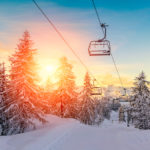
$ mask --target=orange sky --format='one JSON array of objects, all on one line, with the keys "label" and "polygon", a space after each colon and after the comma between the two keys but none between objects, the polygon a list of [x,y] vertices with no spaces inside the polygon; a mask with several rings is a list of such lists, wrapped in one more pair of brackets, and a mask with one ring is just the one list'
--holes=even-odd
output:
[{"label": "orange sky", "polygon": [[[86,70],[85,69],[76,58],[65,45],[63,42],[57,35],[53,30],[49,30],[49,26],[46,24],[42,23],[36,24],[36,28],[34,28],[35,24],[36,23],[30,23],[28,26],[30,32],[31,29],[31,37],[34,42],[34,48],[37,48],[38,52],[37,50],[36,60],[40,67],[39,73],[41,77],[42,82],[45,81],[48,76],[52,77],[52,81],[55,81],[55,75],[54,73],[59,64],[59,58],[63,56],[66,56],[69,60],[70,63],[74,66],[73,70],[76,76],[76,82],[78,85],[82,85],[84,76]],[[74,30],[69,29],[71,30],[61,29],[62,32],[66,38],[71,44],[71,46],[75,49],[77,54],[78,54],[88,67],[90,71],[94,74],[99,81],[102,86],[113,85],[120,86],[120,84],[119,80],[116,75],[113,64],[108,61],[108,63],[102,61],[104,59],[108,60],[111,57],[107,57],[102,59],[98,61],[95,61],[94,58],[89,57],[88,54],[87,49],[88,45],[88,37],[79,33]],[[0,44],[1,61],[5,61],[7,65],[8,63],[8,56],[10,56],[15,50],[16,44],[18,43],[19,39],[22,35],[22,31],[21,33],[14,37],[13,41],[12,42],[11,41],[9,46]],[[126,86],[132,86],[132,82],[130,77],[126,75],[123,75],[122,78],[125,87]],[[50,66],[53,68],[51,72],[47,72],[45,68],[48,66]],[[121,65],[120,64],[119,69],[125,68],[126,66]],[[83,44],[83,43],[87,43],[87,44]],[[117,50],[117,48],[115,49],[113,50]],[[42,73],[45,72],[44,74]]]},{"label": "orange sky", "polygon": [[[59,57],[66,56],[74,67],[74,71],[76,78],[77,84],[81,85],[83,82],[83,78],[86,70],[79,62],[76,58],[56,33],[40,14],[39,11],[32,6],[34,10],[34,13],[27,14],[29,13],[27,11],[24,15],[17,16],[18,18],[10,21],[6,19],[2,21],[5,22],[11,26],[4,32],[0,32],[0,62],[4,60],[8,66],[8,56],[12,54],[15,50],[17,44],[23,33],[27,29],[31,34],[32,39],[34,42],[34,48],[37,48],[37,52],[36,61],[40,65],[42,74],[45,67],[43,66],[54,66],[52,70],[56,70],[59,62]],[[55,18],[54,22],[65,38],[69,42],[71,46],[83,61],[87,65],[89,69],[97,78],[100,82],[102,86],[110,85],[113,84],[119,86],[119,80],[116,73],[115,69],[113,65],[111,57],[108,56],[104,57],[92,57],[88,56],[88,45],[91,40],[95,40],[100,37],[98,24],[89,20],[93,18],[88,18],[88,15],[91,14],[91,11],[73,11],[72,14],[69,14],[66,9],[61,8],[61,11],[65,10],[63,19],[56,13],[54,14],[56,19]],[[122,40],[123,38],[119,41],[115,40],[115,34],[111,34],[113,35],[111,42],[112,51],[114,55],[119,70],[124,84],[124,86],[132,86],[132,81],[139,73],[143,68],[147,71],[149,67],[148,65],[144,65],[143,58],[137,64],[137,61],[132,62],[127,58],[130,57],[129,52],[121,50],[127,46],[123,44],[127,41]],[[81,17],[78,22],[75,21],[71,21],[73,15],[76,18]],[[26,19],[20,21],[22,16],[26,16]],[[87,20],[83,20],[86,15]],[[117,36],[124,35],[119,33]],[[51,12],[49,16],[53,16]],[[17,15],[15,13],[14,17]],[[64,17],[68,15],[68,17]],[[29,19],[28,17],[32,17]],[[90,30],[88,30],[90,26]],[[50,74],[51,76],[54,74]]]}]

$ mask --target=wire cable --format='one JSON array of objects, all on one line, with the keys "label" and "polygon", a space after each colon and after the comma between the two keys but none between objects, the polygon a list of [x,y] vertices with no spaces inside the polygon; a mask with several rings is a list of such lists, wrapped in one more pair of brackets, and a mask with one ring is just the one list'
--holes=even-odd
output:
[{"label": "wire cable", "polygon": [[102,29],[103,34],[105,34],[103,28],[101,27],[102,23],[100,19],[100,17],[95,4],[94,0],[91,0],[93,7],[94,7],[97,18],[101,29]]},{"label": "wire cable", "polygon": [[88,68],[78,55],[76,53],[74,49],[73,51],[73,49],[67,41],[62,34],[57,28],[54,24],[46,14],[43,10],[38,4],[35,0],[32,0],[36,7],[39,9],[42,14],[53,28],[60,37],[64,42],[66,45],[76,57],[82,65],[83,65],[87,72],[89,72],[95,81],[100,85],[98,81],[97,81],[95,77]]},{"label": "wire cable", "polygon": [[[125,89],[123,85],[123,84],[119,71],[115,60],[113,56],[112,51],[111,54],[112,60],[116,70],[120,83],[123,89]],[[101,22],[100,17],[97,10],[94,0],[91,0],[95,11],[96,13],[96,15],[100,25],[100,27],[102,23]],[[104,32],[102,28],[103,34]]]},{"label": "wire cable", "polygon": [[112,54],[112,51],[111,53],[112,61],[113,61],[116,71],[118,75],[119,80],[123,89],[125,89],[123,83],[118,69],[114,58]]}]

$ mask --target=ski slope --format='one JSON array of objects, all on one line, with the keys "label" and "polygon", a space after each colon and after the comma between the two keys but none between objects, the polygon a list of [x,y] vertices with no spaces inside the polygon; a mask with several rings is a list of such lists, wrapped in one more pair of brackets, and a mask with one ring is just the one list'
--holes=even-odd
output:
[{"label": "ski slope", "polygon": [[18,135],[4,137],[0,137],[0,150],[150,150],[150,131],[148,130],[145,131],[136,129],[133,127],[126,127],[126,124],[118,123],[117,119],[118,117],[116,112],[112,112],[110,121],[106,120],[102,123],[100,127],[93,127],[81,124],[77,121],[72,119],[62,119],[55,116],[49,116],[50,123],[43,128],[33,131]]}]

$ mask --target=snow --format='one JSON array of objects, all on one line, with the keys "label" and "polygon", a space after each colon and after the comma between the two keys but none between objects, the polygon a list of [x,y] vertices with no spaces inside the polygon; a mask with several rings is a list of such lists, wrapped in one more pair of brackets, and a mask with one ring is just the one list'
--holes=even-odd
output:
[{"label": "snow", "polygon": [[118,112],[111,112],[111,120],[106,120],[99,126],[92,126],[84,125],[73,119],[62,119],[58,117],[51,115],[48,117],[49,123],[42,127],[41,129],[40,125],[37,130],[30,132],[25,133],[11,136],[6,136],[0,137],[0,150],[142,150],[149,150],[150,140],[150,130],[140,130],[133,127],[127,127],[125,123],[118,123]]},{"label": "snow", "polygon": [[126,107],[130,106],[130,102],[120,102],[121,106],[126,106]]}]

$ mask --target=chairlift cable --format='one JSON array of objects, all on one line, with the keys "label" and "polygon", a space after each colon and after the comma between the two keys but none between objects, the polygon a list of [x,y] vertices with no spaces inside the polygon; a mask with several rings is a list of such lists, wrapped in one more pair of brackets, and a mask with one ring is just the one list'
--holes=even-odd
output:
[{"label": "chairlift cable", "polygon": [[102,23],[100,19],[100,17],[95,4],[94,0],[91,0],[93,7],[94,7],[97,18],[101,29],[102,29],[103,35],[104,33],[104,31],[101,25],[102,25]]},{"label": "chairlift cable", "polygon": [[70,46],[69,42],[67,42],[67,41],[62,34],[57,28],[54,24],[46,14],[43,10],[38,4],[35,0],[32,0],[35,5],[40,11],[44,17],[45,17],[48,22],[53,28],[61,39],[63,40],[66,45],[76,57],[82,65],[83,65],[87,72],[89,72],[93,78],[97,83],[98,84],[100,85],[96,78],[95,77],[85,64],[82,60],[77,54],[74,49]]},{"label": "chairlift cable", "polygon": [[[113,63],[114,64],[119,80],[122,87],[125,90],[116,62],[113,56],[112,52],[110,54],[112,58]],[[93,5],[94,9],[96,13],[97,19],[98,19],[99,23],[100,24],[100,27],[102,23],[101,23],[100,17],[99,15],[94,0],[91,0]],[[104,30],[102,29],[103,33],[104,33]],[[102,27],[101,27],[102,28]]]},{"label": "chairlift cable", "polygon": [[111,54],[112,60],[114,64],[116,71],[118,75],[119,80],[123,89],[125,89],[123,85],[123,83],[118,69],[114,58],[112,54],[111,52]]}]

